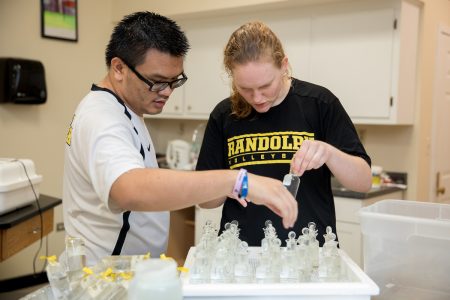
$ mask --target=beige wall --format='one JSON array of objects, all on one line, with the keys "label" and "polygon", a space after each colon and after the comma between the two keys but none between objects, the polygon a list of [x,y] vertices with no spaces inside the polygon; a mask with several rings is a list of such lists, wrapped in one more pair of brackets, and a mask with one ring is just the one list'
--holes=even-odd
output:
[{"label": "beige wall", "polygon": [[[105,70],[103,54],[112,28],[112,20],[118,20],[125,13],[137,10],[155,10],[175,15],[194,7],[190,1],[177,1],[144,0],[136,1],[114,0],[79,1],[79,41],[75,43],[40,38],[40,28],[39,1],[19,0],[0,0],[0,56],[22,57],[41,60],[45,66],[49,99],[44,105],[22,106],[0,104],[0,157],[19,157],[30,158],[35,161],[38,172],[45,177],[40,189],[42,193],[58,197],[62,196],[63,151],[65,134],[75,107],[88,90],[92,82],[96,82],[103,77]],[[428,152],[431,124],[431,105],[437,30],[439,24],[450,26],[450,0],[424,0],[420,49],[419,54],[418,95],[415,122],[414,126],[358,126],[364,133],[364,143],[375,164],[379,164],[390,170],[407,172],[410,180],[407,195],[409,199],[427,200],[428,180],[422,180],[428,176],[430,158]],[[191,131],[199,123],[194,121],[146,120],[151,132],[154,136],[158,151],[164,152],[166,140],[174,138],[182,138],[189,140]],[[32,259],[38,245],[36,244],[0,264],[0,279],[32,273]],[[62,248],[62,233],[55,233],[50,236],[49,241],[56,255]],[[55,222],[62,222],[61,209],[58,207]],[[205,11],[204,2],[198,0],[193,3],[201,5],[197,9]],[[255,0],[251,3],[280,2],[275,0]],[[238,6],[241,1],[219,1]],[[213,5],[207,9],[222,8]]]},{"label": "beige wall", "polygon": [[418,186],[416,195],[417,199],[427,199],[429,194],[430,187],[427,179],[432,175],[435,179],[435,174],[430,174],[430,146],[432,122],[431,123],[433,91],[435,71],[435,59],[437,51],[438,27],[443,26],[450,27],[450,0],[426,0],[424,5],[421,50],[419,58],[421,62],[421,71],[419,79],[421,84],[420,95],[421,100],[418,109],[420,111],[418,123],[418,129],[417,136],[420,137],[417,141],[416,145],[417,151],[417,171],[418,175],[415,182]]},{"label": "beige wall", "polygon": [[[112,28],[111,17],[111,0],[79,1],[79,39],[77,43],[42,38],[40,32],[40,1],[18,0],[0,0],[0,56],[36,59],[42,61],[45,67],[48,93],[48,99],[45,104],[24,106],[8,104],[0,104],[0,157],[30,158],[34,160],[38,174],[43,174],[43,181],[39,188],[42,193],[57,197],[62,197],[63,156],[65,135],[75,107],[89,89],[91,84],[105,75],[104,50]],[[30,247],[16,255],[0,263],[0,279],[14,277],[32,272],[33,257],[38,248],[38,241]],[[63,232],[50,234],[49,241],[51,254],[59,254],[63,248]],[[57,206],[54,222],[62,222],[62,213],[61,206]]]}]

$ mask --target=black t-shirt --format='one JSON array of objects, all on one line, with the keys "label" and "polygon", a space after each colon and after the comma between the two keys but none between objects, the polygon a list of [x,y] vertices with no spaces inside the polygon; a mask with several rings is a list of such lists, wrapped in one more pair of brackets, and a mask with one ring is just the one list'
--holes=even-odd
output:
[{"label": "black t-shirt", "polygon": [[[354,126],[338,99],[326,88],[293,78],[289,93],[280,104],[271,108],[268,112],[259,114],[255,111],[246,119],[239,119],[231,115],[231,103],[228,98],[220,102],[211,113],[206,129],[197,165],[197,170],[223,169],[237,169],[244,168],[252,173],[282,180],[285,174],[289,173],[291,159],[304,139],[310,139],[324,141],[346,153],[361,157],[370,165],[371,161],[358,137]],[[235,220],[239,221],[240,238],[248,242],[250,246],[260,246],[266,220],[271,220],[277,231],[278,236],[284,244],[289,231],[293,230],[298,238],[302,228],[312,221],[317,224],[319,244],[323,244],[326,225],[331,227],[336,233],[336,220],[334,203],[330,182],[331,172],[325,164],[319,169],[306,171],[302,177],[297,195],[298,207],[298,219],[293,228],[287,230],[283,227],[281,218],[264,206],[251,203],[244,209],[235,199],[227,199],[223,209],[220,229],[222,233],[225,223]],[[249,191],[253,187],[249,181]]]}]

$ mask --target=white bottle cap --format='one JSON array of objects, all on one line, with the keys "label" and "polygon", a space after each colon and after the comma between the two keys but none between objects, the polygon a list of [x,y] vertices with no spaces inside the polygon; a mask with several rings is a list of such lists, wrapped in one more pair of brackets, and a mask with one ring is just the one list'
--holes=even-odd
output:
[{"label": "white bottle cap", "polygon": [[381,166],[374,165],[371,167],[371,171],[373,175],[380,175],[382,173],[383,169]]}]

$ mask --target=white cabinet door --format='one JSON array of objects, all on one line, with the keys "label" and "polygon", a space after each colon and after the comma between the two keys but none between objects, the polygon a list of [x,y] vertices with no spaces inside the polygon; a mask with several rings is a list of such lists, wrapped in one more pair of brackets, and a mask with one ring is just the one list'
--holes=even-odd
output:
[{"label": "white cabinet door", "polygon": [[160,116],[164,117],[168,115],[174,115],[178,116],[182,115],[183,111],[182,112],[183,107],[184,97],[184,90],[185,86],[181,87],[173,90],[173,91],[165,105],[163,111],[160,115]]},{"label": "white cabinet door", "polygon": [[214,20],[209,19],[191,20],[179,22],[185,32],[191,47],[186,57],[184,64],[184,69],[188,79],[186,83],[182,88],[174,90],[162,113],[156,118],[208,119],[209,115],[218,102],[224,99],[230,95],[230,90],[229,79],[223,67],[223,49],[227,42],[228,38],[235,28],[235,24],[241,23],[230,22],[226,19],[217,18]]},{"label": "white cabinet door", "polygon": [[358,224],[336,221],[336,229],[338,233],[339,247],[347,253],[352,260],[360,266],[362,266],[363,259],[361,247],[362,243],[362,239],[360,225]]},{"label": "white cabinet door", "polygon": [[359,124],[413,124],[416,93],[416,73],[420,12],[420,6],[409,1],[367,1],[355,2],[350,5],[342,4],[331,5],[313,13],[311,24],[311,41],[310,80],[331,90],[340,100],[354,123]]},{"label": "white cabinet door", "polygon": [[311,19],[308,14],[303,13],[297,9],[288,11],[280,11],[271,13],[270,17],[265,17],[268,19],[256,18],[255,19],[263,19],[271,29],[278,37],[282,43],[285,53],[288,58],[289,63],[292,69],[292,76],[301,80],[310,81],[309,74],[310,39],[311,25]]},{"label": "white cabinet door", "polygon": [[200,115],[208,117],[211,112],[218,102],[229,96],[230,92],[228,76],[225,73],[222,62],[223,58],[223,49],[231,33],[234,29],[231,24],[216,24],[212,27],[210,22],[200,21],[196,22],[191,22],[187,27],[186,34],[191,45],[191,49],[187,56],[185,64],[185,71],[189,78],[186,87],[184,111],[191,116]]},{"label": "white cabinet door", "polygon": [[186,57],[185,70],[189,78],[185,88],[184,103],[184,115],[191,117],[203,117],[207,118],[217,103],[229,96],[231,91],[231,85],[230,80],[223,66],[223,52],[230,36],[239,26],[251,20],[262,20],[268,24],[284,43],[285,51],[288,56],[295,76],[302,79],[307,79],[308,73],[310,19],[294,11],[284,10],[276,10],[270,14],[258,12],[217,17],[213,19],[192,20],[186,21],[182,24],[191,45],[191,49]]},{"label": "white cabinet door", "polygon": [[393,26],[394,18],[394,8],[371,10],[359,10],[319,14],[312,18],[311,35],[311,56],[310,77],[312,82],[324,86],[330,90],[338,97],[348,113],[353,118],[388,118],[390,113],[391,84],[392,78]]}]

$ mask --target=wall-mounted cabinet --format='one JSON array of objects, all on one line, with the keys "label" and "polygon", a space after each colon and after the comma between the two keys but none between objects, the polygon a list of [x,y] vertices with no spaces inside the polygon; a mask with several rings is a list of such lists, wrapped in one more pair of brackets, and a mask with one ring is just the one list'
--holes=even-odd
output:
[{"label": "wall-mounted cabinet", "polygon": [[416,93],[416,80],[417,48],[419,27],[420,7],[408,1],[370,1],[349,5],[336,5],[325,8],[312,17],[311,22],[310,81],[325,86],[338,96],[354,122],[361,124],[413,124]]},{"label": "wall-mounted cabinet", "polygon": [[186,59],[185,70],[189,79],[182,89],[174,91],[162,114],[154,117],[161,118],[206,119],[215,105],[230,94],[229,80],[222,66],[223,49],[231,33],[240,25],[251,20],[261,20],[267,23],[280,38],[283,43],[291,65],[294,77],[328,87],[340,100],[355,124],[413,124],[416,93],[416,77],[417,49],[420,15],[420,2],[408,0],[368,0],[366,1],[335,1],[331,3],[318,5],[281,7],[268,9],[261,5],[251,12],[238,9],[232,12],[225,10],[223,15],[217,14],[213,17],[195,15],[195,17],[183,16],[178,21],[186,33],[191,44],[191,49]]},{"label": "wall-mounted cabinet", "polygon": [[232,30],[232,27],[223,22],[223,26],[218,22],[208,19],[202,19],[198,20],[190,20],[184,23],[180,23],[190,42],[191,48],[186,58],[184,65],[185,72],[188,77],[188,81],[181,88],[174,90],[161,115],[151,117],[164,118],[207,119],[210,113],[218,102],[228,96],[230,92],[228,77],[222,66],[223,53],[223,49]]}]

